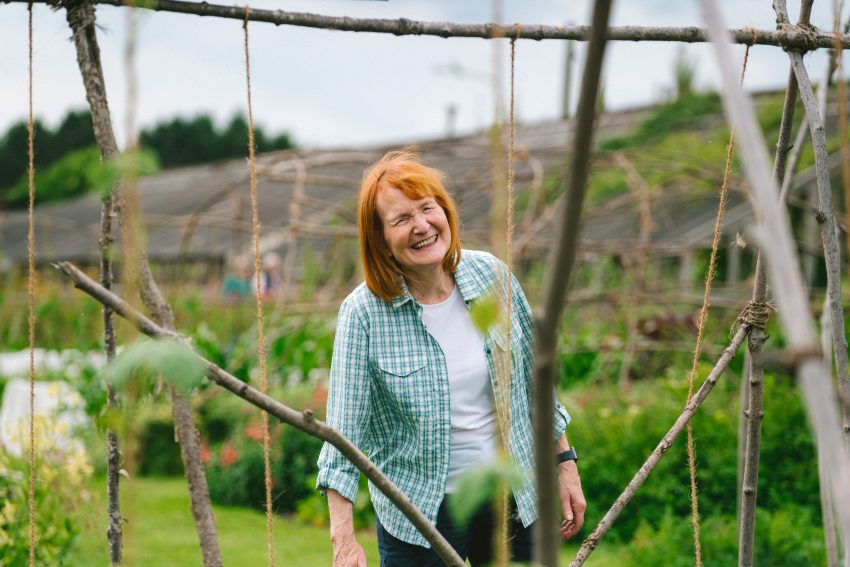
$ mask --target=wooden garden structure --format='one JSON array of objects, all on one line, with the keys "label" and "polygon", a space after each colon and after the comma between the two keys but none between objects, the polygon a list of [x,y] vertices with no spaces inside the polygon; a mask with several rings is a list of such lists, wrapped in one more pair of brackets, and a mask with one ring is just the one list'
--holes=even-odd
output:
[{"label": "wooden garden structure", "polygon": [[[535,562],[549,567],[557,564],[557,513],[552,501],[554,460],[549,441],[552,428],[551,391],[555,381],[555,337],[565,302],[565,289],[577,254],[578,232],[587,181],[602,60],[607,41],[712,42],[722,74],[724,107],[741,153],[758,222],[748,233],[749,240],[758,244],[760,252],[751,302],[739,318],[737,330],[707,379],[697,389],[691,372],[691,389],[685,409],[583,545],[570,565],[581,566],[676,438],[686,427],[746,338],[750,354],[747,444],[741,515],[740,565],[752,565],[761,409],[761,381],[764,365],[765,322],[772,308],[767,292],[768,279],[787,343],[787,363],[794,367],[817,442],[824,472],[821,480],[835,503],[836,522],[846,550],[850,543],[850,422],[850,404],[846,334],[840,294],[840,249],[836,233],[822,116],[801,54],[821,47],[839,52],[850,46],[850,37],[836,27],[830,32],[813,29],[809,23],[812,1],[804,0],[796,25],[791,23],[783,0],[774,0],[777,30],[726,30],[712,0],[701,1],[708,28],[609,28],[610,0],[596,0],[590,26],[464,25],[396,20],[358,20],[171,0],[147,0],[141,8],[234,19],[244,22],[249,119],[251,124],[250,70],[248,23],[257,22],[403,35],[522,40],[577,40],[589,42],[573,139],[569,145],[565,200],[559,212],[557,244],[551,248],[542,307],[538,314],[535,362],[535,402],[536,460],[540,510],[535,548]],[[174,331],[174,314],[152,278],[146,252],[132,241],[135,219],[126,203],[133,180],[125,175],[102,202],[101,281],[96,283],[66,261],[56,264],[79,287],[102,303],[108,359],[115,357],[114,313],[126,318],[147,335],[186,341]],[[833,354],[818,341],[779,188],[785,172],[794,108],[798,95],[803,101],[815,151],[819,204],[816,216],[820,226],[828,277],[826,312],[831,322],[822,331]],[[276,418],[335,445],[410,518],[448,565],[460,566],[460,559],[424,517],[353,445],[308,412],[298,412],[277,402],[208,361],[203,361],[208,378]],[[790,63],[783,118],[772,171],[749,102],[739,85],[739,71],[733,67],[729,43],[771,45],[785,49]],[[95,4],[126,5],[119,0],[54,0],[47,3],[66,12],[91,110],[97,142],[105,161],[120,155],[112,129],[95,30]],[[171,388],[174,415],[205,565],[220,565],[221,560],[192,418],[186,398]],[[116,212],[124,237],[125,256],[137,269],[135,282],[150,319],[111,292],[112,218]],[[109,542],[113,564],[121,563],[121,515],[117,505],[118,439],[109,433]],[[255,257],[259,263],[259,225],[257,212],[255,163],[252,137],[249,146]],[[694,359],[698,361],[712,275],[709,270]],[[850,159],[847,155],[846,117],[842,116],[842,141],[845,145],[845,190],[850,190]],[[694,497],[695,563],[701,565],[697,501]],[[265,384],[262,312],[258,307],[260,369]],[[28,233],[30,274],[34,271],[33,224]],[[715,253],[725,201],[722,193],[713,248]],[[32,144],[30,140],[30,215],[33,201]],[[689,442],[693,492],[695,488],[693,445]],[[832,386],[833,361],[838,375],[838,390]],[[30,314],[31,343],[36,319]],[[33,286],[29,286],[29,303],[32,314]],[[274,550],[269,546],[269,563],[274,565]],[[31,547],[38,540],[31,526]]]}]

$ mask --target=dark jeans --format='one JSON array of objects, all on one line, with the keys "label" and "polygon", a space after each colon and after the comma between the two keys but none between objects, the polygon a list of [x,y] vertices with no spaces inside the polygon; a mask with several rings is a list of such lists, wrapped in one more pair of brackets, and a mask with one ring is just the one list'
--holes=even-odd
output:
[{"label": "dark jeans", "polygon": [[[452,519],[444,499],[438,511],[436,527],[464,560],[468,559],[473,567],[486,565],[492,562],[492,544],[495,519],[492,503],[487,503],[477,511],[467,525],[457,525]],[[432,549],[404,542],[390,535],[383,527],[380,522],[376,520],[378,544],[382,567],[440,567],[445,564]],[[515,517],[515,507],[511,505],[511,517],[508,528],[512,561],[517,562],[530,562],[532,553],[532,525],[527,528],[523,528],[521,520]]]}]

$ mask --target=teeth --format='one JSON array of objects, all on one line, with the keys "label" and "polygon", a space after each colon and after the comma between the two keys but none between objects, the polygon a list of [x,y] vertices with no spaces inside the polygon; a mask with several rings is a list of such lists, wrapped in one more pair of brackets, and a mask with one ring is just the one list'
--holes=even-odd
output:
[{"label": "teeth", "polygon": [[432,243],[436,240],[436,234],[432,237],[427,239],[413,245],[414,250],[415,249],[419,249]]}]

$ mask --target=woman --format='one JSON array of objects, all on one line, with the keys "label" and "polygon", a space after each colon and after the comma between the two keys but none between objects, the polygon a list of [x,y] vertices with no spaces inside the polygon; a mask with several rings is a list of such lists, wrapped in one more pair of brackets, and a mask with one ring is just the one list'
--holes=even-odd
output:
[{"label": "woman", "polygon": [[[475,566],[489,561],[492,522],[487,505],[467,526],[455,526],[445,509],[446,496],[456,489],[459,476],[471,467],[487,463],[495,457],[499,441],[497,404],[500,395],[508,389],[510,423],[508,436],[511,457],[522,470],[533,472],[532,426],[530,416],[534,320],[519,284],[511,277],[512,316],[510,389],[498,384],[507,346],[504,332],[495,328],[482,335],[471,322],[468,306],[477,299],[505,289],[506,266],[487,252],[460,250],[458,211],[442,184],[443,174],[422,164],[414,153],[405,150],[387,153],[364,174],[358,205],[360,249],[365,281],[344,300],[340,308],[330,376],[327,421],[365,451],[376,464],[437,527],[461,555]],[[332,445],[324,444],[319,460],[318,488],[327,492],[335,567],[366,566],[363,550],[354,538],[352,504],[357,491],[359,472]],[[370,484],[370,492],[376,515],[381,566],[443,565],[426,541],[388,499]],[[559,452],[559,494],[565,519],[561,529],[562,540],[571,537],[582,527],[585,504],[575,460],[564,433],[570,417],[555,397],[555,425],[552,450]],[[516,522],[510,526],[514,560],[529,561],[531,552],[531,526],[537,515],[535,489],[531,481],[513,489]]]}]

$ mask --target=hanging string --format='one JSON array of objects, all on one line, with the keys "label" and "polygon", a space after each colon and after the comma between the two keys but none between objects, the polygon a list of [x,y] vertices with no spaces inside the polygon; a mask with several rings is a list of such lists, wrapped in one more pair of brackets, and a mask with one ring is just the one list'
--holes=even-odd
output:
[{"label": "hanging string", "polygon": [[[261,381],[260,389],[263,394],[267,393],[268,386],[266,368],[266,359],[264,335],[263,300],[261,262],[259,241],[260,233],[260,224],[258,210],[257,187],[251,80],[250,73],[250,59],[248,27],[250,8],[246,5],[243,26],[247,90],[250,186],[252,211],[252,229],[255,275],[258,342],[258,353]],[[273,567],[275,563],[273,533],[272,488],[270,458],[270,439],[268,415],[264,410],[261,415],[262,425],[267,528],[268,566]]]},{"label": "hanging string", "polygon": [[[716,269],[716,261],[721,234],[721,230],[728,196],[728,183],[730,175],[734,150],[734,128],[730,133],[723,178],[720,190],[718,209],[714,228],[714,232],[709,264],[705,279],[705,285],[703,301],[699,316],[697,337],[689,379],[689,386],[687,398],[687,404],[692,400],[698,363],[702,352],[702,344],[705,326],[708,315],[709,300]],[[700,526],[697,487],[695,446],[691,421],[687,425],[687,451],[690,482],[690,491],[694,545],[695,563],[697,567],[702,567],[700,536]],[[743,81],[747,66],[750,46],[746,46],[741,74],[741,83]]]},{"label": "hanging string", "polygon": [[36,447],[35,430],[35,331],[36,320],[34,302],[35,290],[35,249],[34,226],[34,130],[33,107],[33,5],[30,0],[28,7],[28,118],[27,126],[28,140],[28,233],[27,237],[28,257],[28,331],[29,353],[29,413],[30,417],[29,432],[29,533],[29,567],[35,567],[36,525],[35,512]]},{"label": "hanging string", "polygon": [[[506,259],[505,288],[506,292],[505,313],[505,340],[506,344],[502,386],[502,441],[504,453],[509,456],[510,430],[511,357],[511,343],[512,291],[511,287],[512,257],[514,188],[515,172],[514,165],[515,143],[515,92],[516,40],[519,34],[519,25],[517,24],[517,35],[510,39],[510,60],[511,64],[510,79],[509,128],[506,227]],[[498,536],[495,540],[495,565],[502,566],[509,564],[509,490],[507,486],[503,491],[496,530]]]},{"label": "hanging string", "polygon": [[[508,172],[507,183],[506,238],[506,263],[507,267],[505,287],[506,291],[506,341],[505,374],[506,378],[504,382],[505,398],[505,415],[509,425],[510,412],[511,368],[511,335],[512,327],[511,323],[512,309],[511,277],[512,271],[512,246],[514,226],[513,220],[514,210],[514,192],[515,170],[514,165],[515,143],[515,68],[516,56],[515,47],[516,37],[510,39],[510,58],[511,62],[510,81],[509,122]],[[508,432],[503,434],[503,442],[507,452],[509,443],[509,427]]]}]

